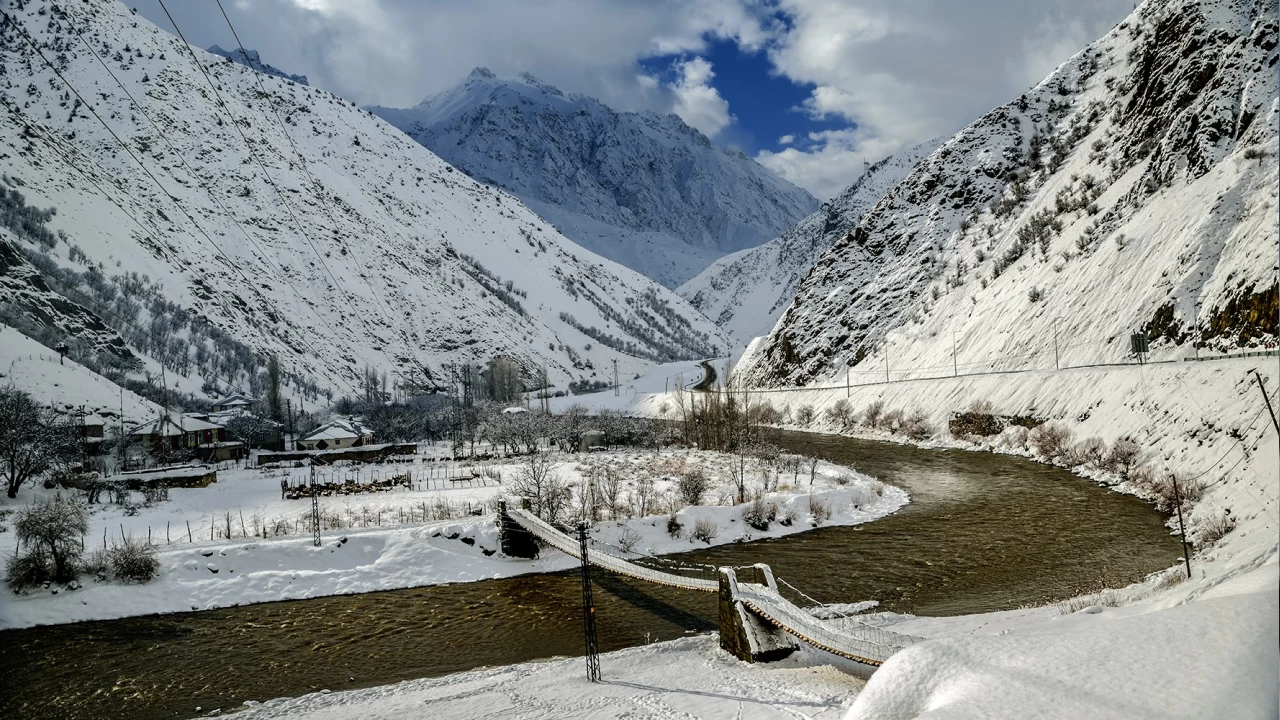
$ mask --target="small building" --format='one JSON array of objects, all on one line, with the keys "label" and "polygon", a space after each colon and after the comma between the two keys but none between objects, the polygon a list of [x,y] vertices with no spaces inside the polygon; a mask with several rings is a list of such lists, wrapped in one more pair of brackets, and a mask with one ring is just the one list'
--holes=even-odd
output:
[{"label": "small building", "polygon": [[153,452],[194,452],[201,444],[229,442],[231,439],[224,427],[190,415],[167,415],[130,432],[130,436],[136,437],[147,443]]},{"label": "small building", "polygon": [[587,430],[581,434],[579,452],[588,452],[595,449],[603,449],[605,446],[605,432],[598,430]]},{"label": "small building", "polygon": [[215,462],[235,460],[240,460],[248,457],[248,450],[243,442],[237,441],[227,441],[223,442],[202,443],[196,447],[196,455],[204,462]]},{"label": "small building", "polygon": [[357,447],[373,443],[374,437],[372,431],[353,418],[335,418],[298,438],[296,442],[296,450],[324,450]]},{"label": "small building", "polygon": [[83,416],[81,424],[82,432],[82,436],[87,439],[94,438],[100,439],[104,438],[104,434],[106,422],[104,418],[94,412]]},{"label": "small building", "polygon": [[211,413],[239,413],[248,412],[257,403],[256,399],[237,393],[214,401],[209,407]]}]

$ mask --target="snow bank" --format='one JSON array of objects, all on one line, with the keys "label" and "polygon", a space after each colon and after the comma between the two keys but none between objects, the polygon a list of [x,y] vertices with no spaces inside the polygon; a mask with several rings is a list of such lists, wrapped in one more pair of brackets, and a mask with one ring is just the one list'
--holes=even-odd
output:
[{"label": "snow bank", "polygon": [[284,698],[250,705],[239,717],[251,720],[278,718],[325,720],[356,717],[401,720],[435,717],[463,720],[475,718],[555,718],[559,720],[643,717],[760,720],[782,717],[828,720],[841,717],[862,680],[829,667],[809,667],[800,658],[762,666],[742,663],[718,649],[714,635],[653,644],[602,655],[603,683],[587,683],[582,658],[568,658],[474,671],[347,692],[330,693],[324,691],[292,699]]},{"label": "snow bank", "polygon": [[1033,625],[1014,635],[938,640],[917,645],[894,656],[874,675],[847,715],[850,720],[892,720],[923,717],[986,720],[997,718],[1090,718],[1103,719],[1232,717],[1240,720],[1274,718],[1280,713],[1280,656],[1275,641],[1279,631],[1275,557],[1263,569],[1226,586],[1207,592],[1199,601],[1154,611],[1150,607],[1104,608],[1095,606],[1052,623]]}]

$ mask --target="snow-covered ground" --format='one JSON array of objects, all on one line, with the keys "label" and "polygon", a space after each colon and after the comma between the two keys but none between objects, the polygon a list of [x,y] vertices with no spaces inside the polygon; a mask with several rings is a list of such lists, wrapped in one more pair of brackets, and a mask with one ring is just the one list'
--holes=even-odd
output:
[{"label": "snow-covered ground", "polygon": [[0,324],[0,380],[28,391],[36,401],[45,406],[53,406],[60,410],[84,408],[85,413],[108,413],[115,415],[123,411],[127,423],[136,423],[155,418],[160,411],[159,406],[117,385],[70,359],[60,360],[56,352],[33,340],[6,325]]},{"label": "snow-covered ground", "polygon": [[698,718],[702,720],[763,720],[769,718],[807,718],[821,720],[841,718],[863,680],[833,667],[814,664],[807,654],[770,665],[747,665],[719,650],[715,636],[703,636],[643,646],[607,654],[602,657],[603,682],[594,685],[586,682],[582,658],[569,658],[487,669],[348,692],[313,694],[294,699],[284,698],[251,704],[240,716],[250,720],[273,718],[302,718],[314,720],[361,717],[391,720],[445,716],[453,720],[479,718],[560,719],[591,718]]},{"label": "snow-covered ground", "polygon": [[[281,479],[295,485],[306,483],[310,468],[221,469],[216,483],[204,488],[171,488],[168,499],[143,507],[141,493],[134,493],[130,505],[94,504],[85,549],[93,550],[126,537],[149,538],[158,546],[161,574],[153,582],[137,585],[87,578],[75,590],[56,586],[21,595],[0,591],[0,629],[234,606],[244,604],[472,581],[571,568],[576,561],[551,549],[534,561],[502,558],[491,505],[520,470],[519,460],[453,463],[419,458],[413,463],[326,468],[319,471],[318,482],[367,482],[408,475],[414,488],[321,498],[322,545],[314,548],[307,522],[311,508],[308,499],[281,499]],[[776,505],[778,521],[763,530],[748,527],[734,506],[727,464],[737,458],[712,452],[670,451],[615,451],[585,455],[554,454],[562,479],[579,489],[585,472],[615,471],[621,482],[620,500],[636,508],[640,479],[653,478],[646,517],[633,517],[634,511],[597,523],[592,534],[598,541],[644,554],[670,553],[702,546],[788,535],[822,525],[851,525],[876,520],[907,503],[906,492],[831,463],[819,463],[812,486],[805,467],[798,483],[793,472],[775,478],[772,492],[763,492],[759,467],[748,463],[748,492]],[[674,495],[675,478],[686,469],[700,469],[712,482],[700,506],[685,507]],[[13,509],[56,491],[25,487],[16,501],[0,500],[0,509]],[[699,521],[714,523],[716,535],[707,542],[689,537]],[[0,556],[13,553],[14,533],[0,531]],[[667,519],[672,510],[684,529],[675,537],[668,532]],[[444,478],[474,471],[481,477],[458,484]],[[423,457],[442,454],[442,448],[426,448]]]},{"label": "snow-covered ground", "polygon": [[[1187,520],[1195,538],[1198,525],[1228,509],[1238,522],[1234,532],[1192,554],[1192,579],[1177,565],[1134,585],[1048,606],[938,619],[870,611],[864,621],[930,639],[897,655],[873,674],[865,687],[838,659],[807,651],[781,664],[749,665],[729,658],[708,638],[696,638],[606,654],[602,659],[608,685],[586,686],[580,658],[525,664],[371,689],[272,701],[250,709],[249,717],[329,718],[351,715],[395,719],[445,712],[458,717],[847,717],[851,720],[914,718],[1275,718],[1280,710],[1280,655],[1276,649],[1278,584],[1276,492],[1280,466],[1276,431],[1264,416],[1261,395],[1245,376],[1248,369],[1274,369],[1273,358],[917,381],[851,390],[857,410],[879,398],[889,407],[931,407],[938,418],[977,399],[990,399],[1001,413],[1037,412],[1065,421],[1079,436],[1134,437],[1144,448],[1144,462],[1199,475],[1212,483]],[[841,388],[769,396],[776,406],[813,404],[819,413],[846,395]],[[634,398],[636,411],[652,411],[675,398],[658,393]],[[923,444],[976,448],[943,434]],[[812,429],[829,432],[834,428],[820,420]],[[1017,448],[992,446],[991,450],[1027,453]],[[1211,429],[1201,421],[1217,418]]]}]

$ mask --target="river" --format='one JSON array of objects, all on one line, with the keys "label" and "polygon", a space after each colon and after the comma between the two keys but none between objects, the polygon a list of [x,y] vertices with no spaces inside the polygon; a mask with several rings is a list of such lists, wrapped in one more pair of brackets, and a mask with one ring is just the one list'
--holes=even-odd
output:
[{"label": "river", "polygon": [[[325,688],[341,690],[581,652],[580,584],[572,572],[175,614],[0,631],[0,718],[170,718],[233,710],[247,701],[297,695]],[[704,549],[681,555],[684,560],[721,565],[770,564],[777,575],[824,603],[879,599],[882,609],[936,615],[993,611],[1058,600],[1104,584],[1118,586],[1175,563],[1180,549],[1158,513],[1135,498],[1114,493],[1064,471],[1011,456],[928,449],[834,436],[784,433],[783,447],[847,465],[908,490],[912,502],[894,515],[862,526],[826,528],[778,539]],[[596,600],[601,649],[607,651],[715,629],[716,596],[649,585],[596,572]]]}]

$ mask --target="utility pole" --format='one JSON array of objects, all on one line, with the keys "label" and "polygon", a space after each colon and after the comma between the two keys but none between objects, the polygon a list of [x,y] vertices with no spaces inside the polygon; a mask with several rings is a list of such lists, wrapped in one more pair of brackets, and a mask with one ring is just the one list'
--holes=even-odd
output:
[{"label": "utility pole", "polygon": [[953,377],[958,377],[958,364],[956,346],[956,333],[953,329]]},{"label": "utility pole", "polygon": [[587,677],[590,682],[599,682],[601,678],[593,597],[588,556],[588,545],[587,522],[579,522],[578,530],[580,549],[585,651],[585,656],[587,668]]},{"label": "utility pole", "polygon": [[1175,495],[1175,501],[1179,523],[1179,528],[1184,557],[1186,568],[1187,578],[1191,579],[1191,571],[1188,546],[1182,509],[1181,497],[1176,474],[1170,475]]},{"label": "utility pole", "polygon": [[1058,320],[1055,319],[1054,324],[1054,343],[1055,365],[1055,370],[1060,370],[1059,349],[1058,331],[1059,329]]},{"label": "utility pole", "polygon": [[889,362],[888,351],[887,336],[883,343],[884,352],[885,368],[885,382],[888,383],[890,382],[889,377]]},{"label": "utility pole", "polygon": [[317,458],[313,455],[311,459],[310,470],[311,510],[313,529],[313,546],[320,547],[321,543],[320,534],[320,514],[318,502],[318,491],[315,480],[315,465]]},{"label": "utility pole", "polygon": [[[289,430],[289,442],[285,443],[286,447],[282,448],[287,451],[296,449],[296,442],[294,432],[294,415],[290,398],[286,402],[288,412]],[[294,444],[293,448],[288,447],[290,443]]]},{"label": "utility pole", "polygon": [[1198,297],[1195,302],[1195,314],[1193,319],[1196,329],[1196,339],[1194,346],[1195,357],[1198,362],[1199,359],[1199,350],[1202,340],[1202,331],[1200,327],[1199,318],[1200,301]]},{"label": "utility pole", "polygon": [[846,398],[850,398],[850,365],[846,362]]},{"label": "utility pole", "polygon": [[1271,403],[1261,377],[1255,368],[1253,371],[1269,413],[1278,433],[1280,433],[1280,422],[1277,422],[1277,417]]},{"label": "utility pole", "polygon": [[613,381],[615,396],[620,395],[618,379],[617,360],[615,357],[613,360]]}]

